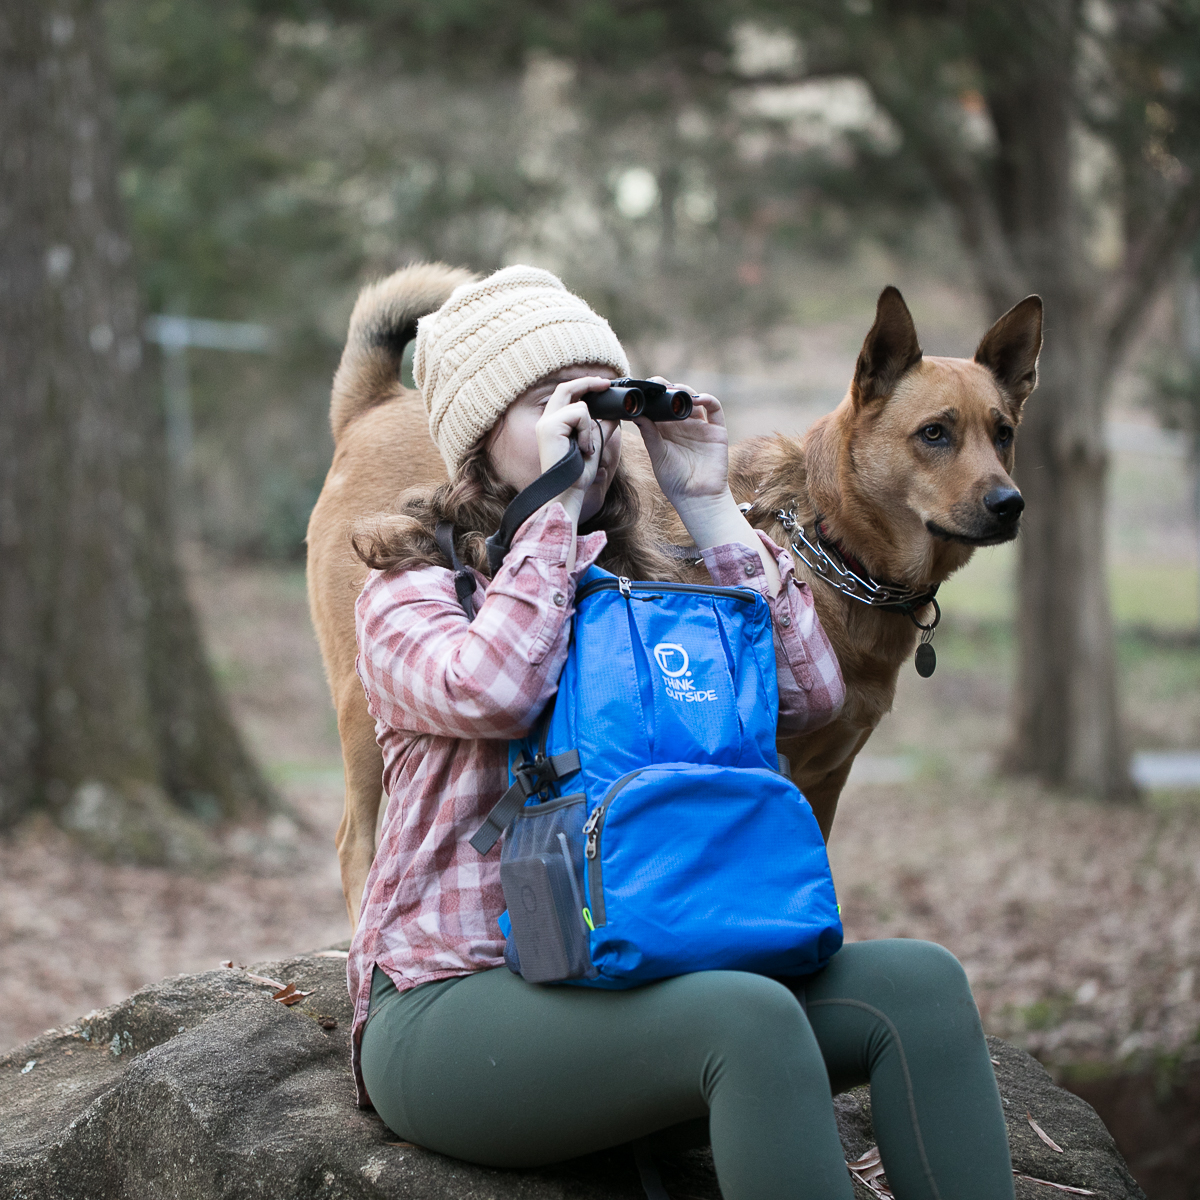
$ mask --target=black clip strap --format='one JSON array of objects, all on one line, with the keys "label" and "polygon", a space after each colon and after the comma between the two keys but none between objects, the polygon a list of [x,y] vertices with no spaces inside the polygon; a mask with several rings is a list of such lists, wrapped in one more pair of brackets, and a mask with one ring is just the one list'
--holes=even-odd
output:
[{"label": "black clip strap", "polygon": [[448,520],[439,521],[435,529],[435,539],[442,553],[450,564],[454,574],[454,583],[457,598],[469,621],[474,619],[476,612],[473,598],[476,587],[476,582],[473,572],[462,563],[457,554],[454,545],[454,525]]},{"label": "black clip strap", "polygon": [[551,756],[538,755],[532,762],[520,761],[514,765],[515,781],[489,812],[483,823],[470,839],[470,844],[481,856],[488,853],[515,818],[528,799],[550,784],[578,772],[581,768],[579,755],[576,748]]},{"label": "black clip strap", "polygon": [[481,855],[485,855],[491,850],[522,808],[531,793],[524,791],[527,785],[526,778],[519,774],[516,780],[487,815],[484,822],[470,838],[470,845]]},{"label": "black clip strap", "polygon": [[490,572],[494,576],[500,567],[518,530],[537,510],[563,492],[579,478],[584,469],[583,457],[576,441],[572,438],[571,449],[562,458],[517,495],[506,508],[499,529],[486,542]]}]

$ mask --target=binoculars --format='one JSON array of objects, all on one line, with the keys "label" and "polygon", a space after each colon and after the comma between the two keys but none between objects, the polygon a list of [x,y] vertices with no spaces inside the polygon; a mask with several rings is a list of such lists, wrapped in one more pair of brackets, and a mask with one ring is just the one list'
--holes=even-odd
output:
[{"label": "binoculars", "polygon": [[661,384],[646,380],[617,379],[605,391],[589,393],[584,398],[593,419],[628,420],[643,416],[657,422],[685,420],[691,415],[693,406],[691,394],[681,389],[670,389]]}]

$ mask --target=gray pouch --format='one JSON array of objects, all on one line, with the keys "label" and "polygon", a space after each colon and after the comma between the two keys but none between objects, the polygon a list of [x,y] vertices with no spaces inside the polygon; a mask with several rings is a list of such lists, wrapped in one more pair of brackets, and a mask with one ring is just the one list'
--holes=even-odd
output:
[{"label": "gray pouch", "polygon": [[583,918],[583,900],[577,867],[582,865],[584,796],[580,794],[539,805],[530,805],[523,809],[507,832],[500,873],[511,929],[505,948],[507,966],[531,982],[545,983],[587,977],[595,973],[590,961],[588,934]]}]

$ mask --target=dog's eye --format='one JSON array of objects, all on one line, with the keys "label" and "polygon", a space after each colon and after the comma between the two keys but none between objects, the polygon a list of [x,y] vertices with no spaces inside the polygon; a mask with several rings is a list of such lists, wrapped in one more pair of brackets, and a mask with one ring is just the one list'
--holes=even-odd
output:
[{"label": "dog's eye", "polygon": [[1001,426],[998,430],[996,436],[997,444],[1003,447],[1008,445],[1012,442],[1014,431],[1012,427],[1006,426]]},{"label": "dog's eye", "polygon": [[945,429],[941,424],[933,423],[924,427],[921,431],[921,435],[926,442],[933,443],[944,440],[945,436]]}]

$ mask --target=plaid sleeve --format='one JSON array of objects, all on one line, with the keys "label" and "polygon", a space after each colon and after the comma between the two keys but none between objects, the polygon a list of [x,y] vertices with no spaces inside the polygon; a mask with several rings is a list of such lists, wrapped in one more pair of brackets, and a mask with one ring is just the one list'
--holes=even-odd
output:
[{"label": "plaid sleeve", "polygon": [[836,655],[821,625],[808,584],[796,578],[792,558],[761,531],[755,531],[778,565],[782,585],[776,597],[770,596],[761,558],[754,548],[734,542],[702,551],[713,582],[721,586],[742,586],[756,589],[768,600],[773,622],[779,692],[779,731],[800,734],[827,725],[839,712],[845,700],[845,687]]},{"label": "plaid sleeve", "polygon": [[469,623],[456,597],[450,570],[436,565],[388,574],[371,572],[356,604],[357,668],[372,716],[393,729],[458,738],[507,739],[524,735],[555,690],[566,654],[576,581],[604,547],[603,533],[578,539],[576,565],[569,573],[565,562],[575,532],[561,504],[551,504],[534,515],[518,533],[503,566],[487,587],[475,620]]}]

